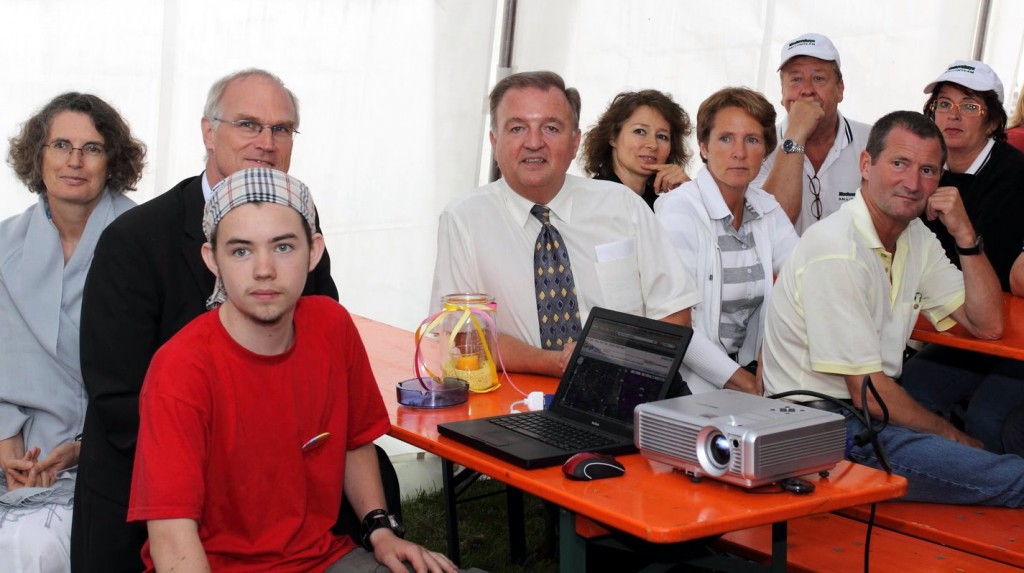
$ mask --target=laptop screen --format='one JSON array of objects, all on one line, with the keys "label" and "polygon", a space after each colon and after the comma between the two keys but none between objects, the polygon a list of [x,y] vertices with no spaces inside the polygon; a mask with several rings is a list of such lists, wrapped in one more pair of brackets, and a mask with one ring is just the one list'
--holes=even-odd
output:
[{"label": "laptop screen", "polygon": [[648,326],[624,323],[604,316],[594,316],[588,332],[574,355],[574,361],[567,369],[568,378],[561,383],[554,403],[561,414],[599,426],[609,425],[628,428],[632,426],[634,408],[639,404],[664,398],[669,383],[678,367],[677,359],[689,341],[689,337],[680,337],[678,330],[666,332],[674,327],[647,320]]}]

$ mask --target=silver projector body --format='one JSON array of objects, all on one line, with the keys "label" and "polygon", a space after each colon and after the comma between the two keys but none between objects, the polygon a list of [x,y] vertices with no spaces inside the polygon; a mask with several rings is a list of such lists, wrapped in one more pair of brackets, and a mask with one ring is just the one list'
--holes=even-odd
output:
[{"label": "silver projector body", "polygon": [[829,470],[844,457],[846,437],[844,417],[838,414],[780,400],[775,400],[730,390],[729,389],[641,404],[634,411],[635,434],[633,440],[643,456],[681,469],[692,478],[710,477],[744,487],[755,487],[784,479]]}]

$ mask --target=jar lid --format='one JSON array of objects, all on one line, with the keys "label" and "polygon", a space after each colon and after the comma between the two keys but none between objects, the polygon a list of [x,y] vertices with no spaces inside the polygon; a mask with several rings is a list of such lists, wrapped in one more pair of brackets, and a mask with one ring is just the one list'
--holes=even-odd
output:
[{"label": "jar lid", "polygon": [[461,305],[470,304],[488,304],[494,301],[493,297],[484,293],[454,293],[441,296],[441,304],[448,304]]}]

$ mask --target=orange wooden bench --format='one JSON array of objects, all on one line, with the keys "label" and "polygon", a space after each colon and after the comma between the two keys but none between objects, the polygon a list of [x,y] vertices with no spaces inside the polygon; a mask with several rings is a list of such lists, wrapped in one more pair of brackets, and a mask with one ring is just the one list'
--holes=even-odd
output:
[{"label": "orange wooden bench", "polygon": [[[981,506],[961,506],[905,502],[878,504],[875,519],[875,528],[883,528],[1018,567],[1024,569],[1024,510]],[[836,512],[842,515],[865,522],[869,516],[870,506],[864,505]]]},{"label": "orange wooden bench", "polygon": [[[834,514],[821,514],[789,521],[788,529],[787,571],[802,572],[858,573],[864,570],[864,547],[866,524],[858,520]],[[870,571],[897,571],[901,573],[926,572],[973,572],[996,573],[1004,571],[1020,571],[1016,567],[978,555],[945,546],[899,532],[878,527],[876,518],[876,526],[871,534]],[[716,548],[758,563],[767,563],[771,554],[771,526],[761,526],[725,534],[715,544]]]}]

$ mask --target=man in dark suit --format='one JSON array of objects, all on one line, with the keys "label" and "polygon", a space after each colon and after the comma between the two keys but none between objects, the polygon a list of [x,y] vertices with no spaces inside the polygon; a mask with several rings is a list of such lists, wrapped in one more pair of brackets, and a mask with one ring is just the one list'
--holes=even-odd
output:
[{"label": "man in dark suit", "polygon": [[[299,119],[297,99],[274,74],[251,68],[224,77],[211,87],[201,123],[207,158],[205,173],[184,180],[166,193],[125,213],[107,228],[100,238],[85,286],[81,324],[81,355],[83,375],[89,398],[83,433],[72,530],[72,569],[77,572],[142,571],[140,550],[146,538],[145,526],[126,523],[127,510],[139,422],[138,397],[149,363],[156,350],[182,327],[206,310],[206,299],[212,294],[215,280],[200,257],[205,238],[202,227],[203,210],[213,186],[235,171],[260,165],[287,172]],[[326,255],[309,275],[303,294],[322,294],[338,299],[338,291],[330,275],[330,262]]]}]

